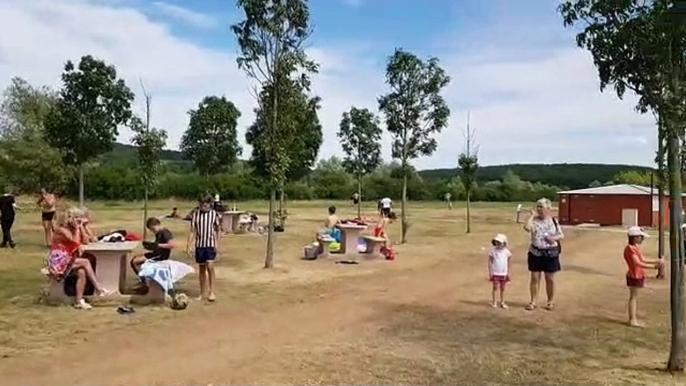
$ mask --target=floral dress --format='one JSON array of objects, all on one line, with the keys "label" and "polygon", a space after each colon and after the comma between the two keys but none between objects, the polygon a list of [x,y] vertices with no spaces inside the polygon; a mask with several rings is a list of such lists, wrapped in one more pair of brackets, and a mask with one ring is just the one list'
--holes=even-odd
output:
[{"label": "floral dress", "polygon": [[47,258],[48,274],[59,282],[63,280],[71,271],[74,261],[78,257],[80,244],[79,242],[72,241],[60,236],[55,235],[51,248]]}]

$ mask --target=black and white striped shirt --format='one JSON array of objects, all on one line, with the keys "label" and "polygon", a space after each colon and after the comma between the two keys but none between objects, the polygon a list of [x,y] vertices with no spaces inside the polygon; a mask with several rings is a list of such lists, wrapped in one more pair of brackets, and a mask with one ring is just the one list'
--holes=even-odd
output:
[{"label": "black and white striped shirt", "polygon": [[220,225],[220,219],[217,211],[211,210],[204,212],[201,210],[197,210],[193,215],[191,223],[192,229],[194,230],[195,244],[195,248],[216,248],[217,238]]}]

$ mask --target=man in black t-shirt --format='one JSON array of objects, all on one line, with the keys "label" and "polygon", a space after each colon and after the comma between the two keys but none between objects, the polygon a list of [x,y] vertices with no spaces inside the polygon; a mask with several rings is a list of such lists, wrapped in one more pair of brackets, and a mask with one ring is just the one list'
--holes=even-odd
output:
[{"label": "man in black t-shirt", "polygon": [[14,249],[16,245],[12,239],[11,235],[11,231],[15,218],[15,214],[16,204],[14,195],[8,191],[7,193],[0,197],[0,224],[2,231],[2,243],[0,247],[5,248],[8,246]]},{"label": "man in black t-shirt", "polygon": [[147,261],[161,261],[168,260],[171,254],[171,249],[175,248],[176,245],[171,232],[166,228],[162,226],[160,220],[156,218],[149,218],[146,223],[146,227],[155,233],[155,242],[143,242],[143,246],[148,252],[141,256],[134,257],[131,261],[131,266],[135,273],[138,274],[142,265]]}]

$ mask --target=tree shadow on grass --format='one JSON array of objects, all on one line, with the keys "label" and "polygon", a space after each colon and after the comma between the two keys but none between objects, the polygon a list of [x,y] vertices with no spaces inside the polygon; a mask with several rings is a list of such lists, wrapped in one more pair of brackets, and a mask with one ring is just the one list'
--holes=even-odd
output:
[{"label": "tree shadow on grass", "polygon": [[[510,384],[588,384],[599,383],[592,376],[600,371],[629,367],[636,349],[654,351],[657,356],[664,350],[664,337],[656,330],[645,330],[640,334],[615,320],[587,315],[575,316],[565,320],[556,319],[553,325],[519,318],[507,312],[481,312],[477,314],[465,314],[451,310],[419,305],[386,306],[384,318],[393,322],[382,329],[383,335],[392,341],[415,346],[418,352],[427,352],[431,362],[419,357],[404,358],[420,373],[424,370],[434,383],[449,384],[492,382]],[[635,367],[631,370],[640,372],[647,369]]]},{"label": "tree shadow on grass", "polygon": [[565,272],[566,271],[574,272],[584,274],[590,274],[609,277],[615,277],[616,275],[602,271],[587,267],[570,264],[564,264],[563,268]]}]

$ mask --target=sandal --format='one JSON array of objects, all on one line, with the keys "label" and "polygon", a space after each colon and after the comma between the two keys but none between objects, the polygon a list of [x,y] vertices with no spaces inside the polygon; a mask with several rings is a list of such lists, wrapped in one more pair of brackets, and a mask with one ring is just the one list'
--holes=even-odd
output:
[{"label": "sandal", "polygon": [[546,305],[545,309],[549,311],[553,311],[555,308],[554,303],[550,302]]},{"label": "sandal", "polygon": [[536,303],[534,302],[529,302],[525,308],[528,311],[532,311],[536,309],[537,307]]}]

